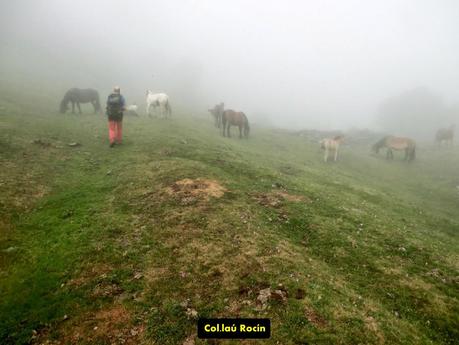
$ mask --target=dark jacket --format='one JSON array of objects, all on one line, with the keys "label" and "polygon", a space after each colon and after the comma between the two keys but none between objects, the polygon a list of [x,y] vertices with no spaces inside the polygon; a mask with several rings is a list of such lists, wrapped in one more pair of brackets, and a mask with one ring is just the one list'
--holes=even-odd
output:
[{"label": "dark jacket", "polygon": [[124,98],[121,94],[113,93],[108,96],[107,101],[106,110],[109,120],[121,121],[123,117],[123,112],[125,108],[125,100]]}]

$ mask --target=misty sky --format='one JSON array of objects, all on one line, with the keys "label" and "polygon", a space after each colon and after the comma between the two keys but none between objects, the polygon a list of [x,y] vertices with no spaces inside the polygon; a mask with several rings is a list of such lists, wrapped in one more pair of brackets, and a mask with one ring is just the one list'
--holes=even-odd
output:
[{"label": "misty sky", "polygon": [[119,84],[129,101],[143,104],[146,89],[168,92],[174,105],[194,113],[205,113],[207,108],[222,100],[228,108],[242,111],[259,122],[263,119],[284,127],[301,127],[340,128],[352,126],[372,126],[379,104],[386,98],[420,86],[425,86],[442,96],[447,103],[459,103],[459,2],[452,0],[409,0],[363,1],[352,0],[290,1],[200,1],[103,1],[31,0],[3,2],[0,6],[0,70],[42,80],[48,86],[52,81],[60,91],[74,86],[98,88],[105,96],[113,85]]}]

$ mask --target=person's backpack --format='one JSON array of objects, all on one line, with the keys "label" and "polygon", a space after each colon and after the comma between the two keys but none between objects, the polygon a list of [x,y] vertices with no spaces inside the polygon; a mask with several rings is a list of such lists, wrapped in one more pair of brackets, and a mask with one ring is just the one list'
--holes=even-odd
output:
[{"label": "person's backpack", "polygon": [[107,103],[107,110],[109,115],[116,115],[120,113],[121,113],[121,105],[122,101],[121,99],[121,95],[116,93],[112,93],[108,98]]}]

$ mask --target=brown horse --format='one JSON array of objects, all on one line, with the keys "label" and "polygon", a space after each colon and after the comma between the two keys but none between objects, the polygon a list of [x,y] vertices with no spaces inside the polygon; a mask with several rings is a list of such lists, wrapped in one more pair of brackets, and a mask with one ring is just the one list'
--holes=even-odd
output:
[{"label": "brown horse", "polygon": [[243,112],[236,112],[233,110],[227,109],[222,114],[222,121],[223,129],[222,133],[225,137],[225,128],[227,132],[226,136],[230,138],[230,126],[234,125],[239,127],[239,137],[242,138],[242,129],[244,129],[244,137],[248,139],[250,128],[248,120],[246,116]]},{"label": "brown horse", "polygon": [[392,150],[402,151],[403,149],[405,152],[405,160],[411,161],[415,159],[416,153],[416,145],[415,141],[409,138],[398,137],[390,136],[386,136],[373,145],[373,151],[377,154],[382,147],[387,148],[387,159],[393,159],[393,154]]},{"label": "brown horse", "polygon": [[453,146],[454,133],[455,129],[455,125],[451,125],[450,128],[443,128],[438,130],[435,137],[435,141],[440,147],[444,141],[447,147],[448,146]]}]

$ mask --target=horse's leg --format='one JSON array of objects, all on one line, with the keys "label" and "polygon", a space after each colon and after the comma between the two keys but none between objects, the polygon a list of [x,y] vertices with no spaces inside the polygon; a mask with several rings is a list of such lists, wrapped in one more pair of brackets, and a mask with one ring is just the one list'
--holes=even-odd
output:
[{"label": "horse's leg", "polygon": [[75,104],[72,100],[72,114],[76,113],[75,112]]},{"label": "horse's leg", "polygon": [[149,119],[151,119],[151,104],[149,103],[147,103],[147,114]]},{"label": "horse's leg", "polygon": [[239,127],[239,135],[240,133],[239,138],[242,139],[242,125],[237,126]]},{"label": "horse's leg", "polygon": [[326,163],[328,160],[328,148],[325,148],[324,157],[324,162]]},{"label": "horse's leg", "polygon": [[80,106],[80,103],[78,102],[76,102],[79,112],[79,114],[83,114],[82,113]]},{"label": "horse's leg", "polygon": [[335,149],[334,161],[336,162],[337,161],[338,153],[338,148]]}]

